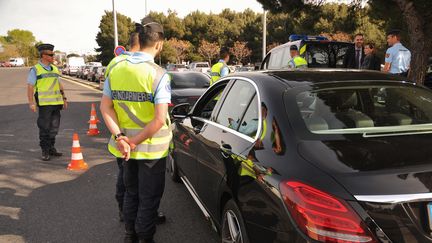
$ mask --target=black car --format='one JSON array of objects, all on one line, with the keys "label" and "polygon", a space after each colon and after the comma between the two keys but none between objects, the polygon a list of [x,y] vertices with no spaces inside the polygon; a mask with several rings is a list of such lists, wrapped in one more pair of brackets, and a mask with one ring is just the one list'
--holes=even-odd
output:
[{"label": "black car", "polygon": [[171,102],[170,106],[172,107],[178,104],[183,103],[188,103],[191,105],[193,105],[209,86],[210,82],[210,77],[204,73],[198,72],[169,72],[171,79]]},{"label": "black car", "polygon": [[190,110],[188,104],[177,105],[171,112],[175,119],[174,148],[169,158],[169,173],[174,180],[182,180],[201,209],[221,234],[222,242],[393,242],[432,242],[432,93],[429,89],[405,81],[397,76],[371,71],[336,70],[302,70],[255,72],[233,74],[222,79],[206,91]]}]

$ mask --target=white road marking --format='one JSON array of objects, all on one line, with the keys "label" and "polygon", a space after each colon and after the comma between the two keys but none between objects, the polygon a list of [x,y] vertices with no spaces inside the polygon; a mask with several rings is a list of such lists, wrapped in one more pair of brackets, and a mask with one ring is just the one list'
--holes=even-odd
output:
[{"label": "white road marking", "polygon": [[20,151],[10,150],[2,149],[0,150],[5,152],[17,154],[22,154],[22,152]]},{"label": "white road marking", "polygon": [[0,137],[12,137],[15,135],[13,134],[0,134]]}]

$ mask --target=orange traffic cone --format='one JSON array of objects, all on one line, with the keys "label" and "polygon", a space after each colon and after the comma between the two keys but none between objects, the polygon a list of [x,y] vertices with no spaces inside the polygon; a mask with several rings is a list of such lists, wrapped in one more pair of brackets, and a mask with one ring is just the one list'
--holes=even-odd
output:
[{"label": "orange traffic cone", "polygon": [[79,134],[75,133],[73,135],[73,141],[72,150],[71,161],[68,165],[67,169],[70,170],[84,170],[88,169],[88,164],[84,162],[80,147],[80,145],[78,135]]},{"label": "orange traffic cone", "polygon": [[97,123],[100,121],[97,119],[96,108],[95,110],[95,105],[93,102],[91,109],[89,124],[89,129],[86,135],[93,136],[100,134],[100,132],[97,127]]}]

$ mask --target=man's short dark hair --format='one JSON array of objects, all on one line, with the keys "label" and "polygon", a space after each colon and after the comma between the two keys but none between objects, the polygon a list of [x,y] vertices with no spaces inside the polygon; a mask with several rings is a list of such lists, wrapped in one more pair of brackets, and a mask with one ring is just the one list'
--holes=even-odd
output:
[{"label": "man's short dark hair", "polygon": [[156,42],[164,40],[164,35],[163,26],[160,24],[151,20],[148,16],[142,20],[144,21],[143,25],[139,24],[135,25],[136,29],[136,33],[137,31],[139,35],[139,40],[141,48],[154,46]]},{"label": "man's short dark hair", "polygon": [[223,48],[220,52],[220,58],[223,59],[224,59],[231,54],[229,52],[228,50],[224,48],[224,50]]},{"label": "man's short dark hair", "polygon": [[290,51],[298,51],[298,49],[297,45],[291,45],[290,47]]},{"label": "man's short dark hair", "polygon": [[392,29],[388,31],[387,32],[387,36],[392,35],[392,36],[396,36],[396,37],[400,38],[401,31],[398,29]]},{"label": "man's short dark hair", "polygon": [[131,48],[135,46],[139,46],[140,45],[139,34],[138,32],[132,32],[130,35],[130,39],[129,43],[130,47]]}]

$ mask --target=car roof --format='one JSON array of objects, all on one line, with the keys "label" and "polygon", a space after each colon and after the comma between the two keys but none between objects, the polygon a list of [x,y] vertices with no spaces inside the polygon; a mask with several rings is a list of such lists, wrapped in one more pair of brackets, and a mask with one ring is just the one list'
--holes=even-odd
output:
[{"label": "car roof", "polygon": [[267,78],[264,76],[275,78],[293,87],[308,85],[312,83],[335,82],[371,81],[390,81],[396,82],[407,81],[405,77],[395,75],[377,71],[349,69],[322,69],[309,68],[305,69],[273,70],[260,71],[244,72],[231,74],[230,76],[235,76],[249,78],[257,82],[266,82]]},{"label": "car roof", "polygon": [[290,41],[275,47],[268,52],[269,53],[276,50],[289,47],[289,46],[294,45],[300,45],[301,43],[312,44],[339,44],[350,45],[354,45],[354,44],[350,42],[334,41],[325,40],[325,41],[307,40],[297,40],[295,41]]}]

